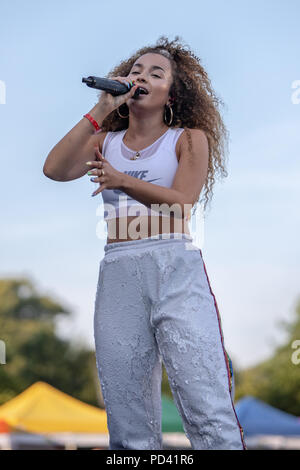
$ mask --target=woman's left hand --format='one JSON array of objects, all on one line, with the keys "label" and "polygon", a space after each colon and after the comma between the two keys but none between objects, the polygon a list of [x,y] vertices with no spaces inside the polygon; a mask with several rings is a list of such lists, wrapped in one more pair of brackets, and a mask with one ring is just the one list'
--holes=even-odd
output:
[{"label": "woman's left hand", "polygon": [[115,169],[110,164],[102,155],[97,147],[95,147],[95,153],[97,160],[89,162],[85,162],[94,170],[89,170],[88,174],[95,176],[89,179],[96,183],[100,183],[99,187],[91,196],[95,196],[103,190],[106,189],[119,189],[121,186],[123,174]]}]

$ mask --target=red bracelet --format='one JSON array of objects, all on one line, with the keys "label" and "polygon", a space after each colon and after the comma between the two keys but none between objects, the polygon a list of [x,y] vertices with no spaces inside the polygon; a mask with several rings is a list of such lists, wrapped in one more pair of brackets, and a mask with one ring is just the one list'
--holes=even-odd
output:
[{"label": "red bracelet", "polygon": [[102,130],[99,126],[95,119],[89,114],[88,113],[83,116],[84,117],[86,117],[92,124],[95,128],[95,129],[97,132],[97,133],[101,131]]}]

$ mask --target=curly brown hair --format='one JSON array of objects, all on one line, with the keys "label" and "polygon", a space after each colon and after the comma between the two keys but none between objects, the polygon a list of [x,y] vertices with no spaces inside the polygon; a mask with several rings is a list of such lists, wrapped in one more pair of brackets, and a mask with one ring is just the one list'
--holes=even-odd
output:
[{"label": "curly brown hair", "polygon": [[[217,172],[222,177],[229,176],[225,167],[226,153],[229,135],[218,108],[224,102],[216,94],[212,88],[210,80],[199,59],[190,49],[187,45],[183,46],[178,35],[172,42],[165,36],[160,36],[155,45],[144,47],[138,50],[128,59],[123,61],[109,72],[105,78],[116,76],[128,76],[133,65],[138,58],[147,53],[158,53],[169,59],[172,67],[173,82],[168,93],[174,98],[173,107],[173,120],[170,127],[180,127],[186,130],[190,152],[192,152],[192,141],[189,129],[200,129],[204,131],[208,141],[209,153],[208,170],[206,179],[203,188],[204,198],[199,197],[197,202],[202,203],[204,200],[203,214],[205,212],[207,205],[211,200]],[[120,118],[116,109],[106,117],[101,126],[103,131],[119,131],[129,127],[129,118]],[[123,116],[126,108],[122,111],[122,106],[128,107],[125,102],[120,108],[120,112]]]}]

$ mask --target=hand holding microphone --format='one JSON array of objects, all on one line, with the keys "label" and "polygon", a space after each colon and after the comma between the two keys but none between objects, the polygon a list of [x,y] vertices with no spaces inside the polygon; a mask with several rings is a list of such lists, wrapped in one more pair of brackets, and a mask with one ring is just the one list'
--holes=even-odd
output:
[{"label": "hand holding microphone", "polygon": [[109,114],[120,106],[127,101],[132,98],[136,99],[140,93],[141,89],[130,80],[126,77],[111,77],[110,79],[91,76],[86,78],[82,78],[82,82],[84,82],[90,87],[102,90],[98,103],[100,104],[102,109],[106,110],[107,114]]}]

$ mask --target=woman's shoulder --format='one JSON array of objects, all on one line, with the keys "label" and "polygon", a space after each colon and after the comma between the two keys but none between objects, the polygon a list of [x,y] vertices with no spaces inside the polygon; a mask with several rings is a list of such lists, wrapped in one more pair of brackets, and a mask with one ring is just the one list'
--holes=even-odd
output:
[{"label": "woman's shoulder", "polygon": [[206,139],[206,134],[203,129],[197,128],[191,128],[183,127],[181,128],[172,128],[175,130],[182,130],[181,134],[178,140],[182,141],[184,140],[188,140],[189,137],[187,136],[191,136],[192,140],[194,139],[201,138],[201,137]]},{"label": "woman's shoulder", "polygon": [[198,147],[207,146],[208,142],[206,134],[202,129],[198,128],[190,128],[184,127],[186,128],[179,128],[183,130],[179,136],[177,140],[176,147],[176,152],[180,158],[181,152],[185,149],[190,147],[191,142],[193,147],[194,145]]}]

